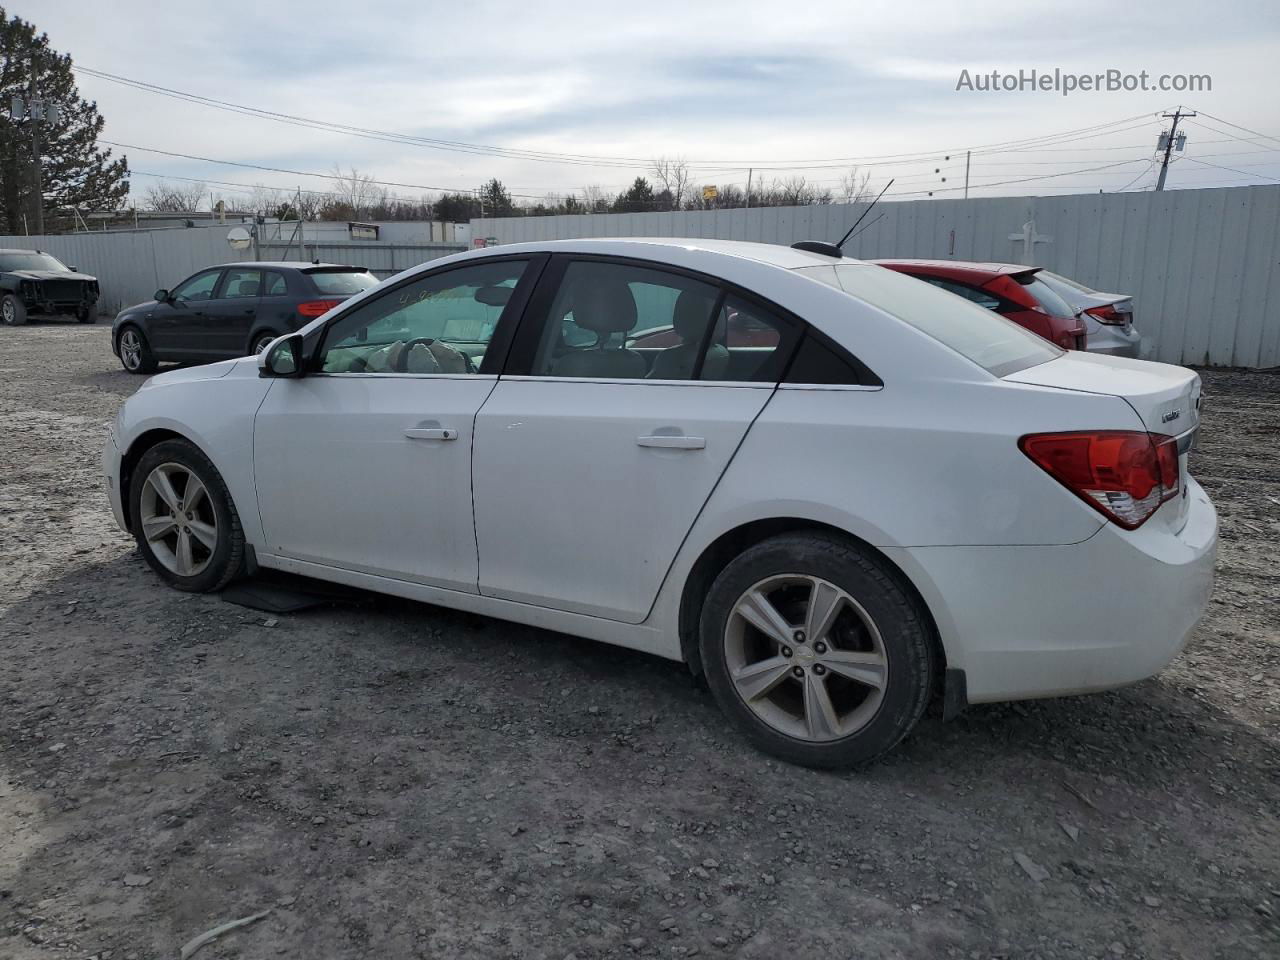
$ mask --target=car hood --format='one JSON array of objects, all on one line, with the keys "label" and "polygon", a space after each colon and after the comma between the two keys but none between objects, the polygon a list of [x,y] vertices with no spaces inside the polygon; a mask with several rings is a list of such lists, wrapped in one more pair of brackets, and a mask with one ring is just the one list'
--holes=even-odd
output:
[{"label": "car hood", "polygon": [[32,280],[69,280],[92,281],[97,280],[93,276],[77,272],[44,270],[14,270],[6,272],[20,278]]},{"label": "car hood", "polygon": [[171,385],[180,383],[220,379],[232,374],[257,376],[258,370],[257,357],[246,357],[172,370],[150,377],[143,385],[142,389]]}]

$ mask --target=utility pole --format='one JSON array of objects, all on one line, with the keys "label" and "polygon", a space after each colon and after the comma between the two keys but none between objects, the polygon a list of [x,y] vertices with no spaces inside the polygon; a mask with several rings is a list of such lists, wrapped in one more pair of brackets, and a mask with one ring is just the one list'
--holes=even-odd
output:
[{"label": "utility pole", "polygon": [[748,176],[745,199],[745,208],[750,210],[752,176],[753,174],[753,168],[749,168]]},{"label": "utility pole", "polygon": [[28,89],[29,99],[29,111],[32,115],[31,126],[31,153],[34,212],[33,220],[36,234],[41,236],[44,232],[43,205],[43,188],[39,128],[44,116],[44,111],[39,99],[36,60],[31,57]]},{"label": "utility pole", "polygon": [[1170,131],[1162,132],[1158,140],[1158,149],[1163,149],[1163,156],[1159,175],[1155,190],[1160,191],[1164,190],[1168,168],[1176,140],[1176,149],[1181,152],[1184,147],[1186,138],[1185,132],[1179,139],[1177,133],[1177,126],[1180,119],[1197,116],[1196,112],[1182,112],[1180,106],[1171,114],[1166,113],[1161,116],[1172,120]]},{"label": "utility pole", "polygon": [[968,199],[971,152],[966,150],[965,178],[964,185],[964,199]]}]

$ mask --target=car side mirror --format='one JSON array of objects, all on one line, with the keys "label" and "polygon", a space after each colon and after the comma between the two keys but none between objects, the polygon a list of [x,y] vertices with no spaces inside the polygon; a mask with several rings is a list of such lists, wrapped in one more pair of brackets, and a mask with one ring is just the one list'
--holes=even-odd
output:
[{"label": "car side mirror", "polygon": [[170,298],[170,290],[163,288],[156,290],[154,296],[154,300],[158,302],[168,302]]},{"label": "car side mirror", "polygon": [[67,269],[71,272],[78,272],[78,266],[74,265],[70,265]]},{"label": "car side mirror", "polygon": [[303,338],[301,334],[295,333],[274,340],[259,356],[259,377],[297,378],[303,376],[304,369],[303,356]]}]

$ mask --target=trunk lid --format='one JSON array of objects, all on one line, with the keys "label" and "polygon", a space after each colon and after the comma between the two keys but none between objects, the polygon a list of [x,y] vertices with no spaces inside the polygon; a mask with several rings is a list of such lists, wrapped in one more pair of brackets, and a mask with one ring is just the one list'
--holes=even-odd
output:
[{"label": "trunk lid", "polygon": [[1054,360],[1007,375],[1005,380],[1081,392],[1114,396],[1123,399],[1135,412],[1149,433],[1179,438],[1179,493],[1152,516],[1152,523],[1161,518],[1177,531],[1185,522],[1187,507],[1188,454],[1193,447],[1200,420],[1201,379],[1194,371],[1174,365],[1072,351]]}]

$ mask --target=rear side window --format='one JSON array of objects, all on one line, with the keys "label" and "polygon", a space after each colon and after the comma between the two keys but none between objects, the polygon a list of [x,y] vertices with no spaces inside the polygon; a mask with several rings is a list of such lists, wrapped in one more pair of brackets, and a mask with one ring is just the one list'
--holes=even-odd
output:
[{"label": "rear side window", "polygon": [[816,330],[810,328],[805,334],[787,372],[785,382],[791,384],[818,385],[848,385],[883,386],[883,382],[863,364]]},{"label": "rear side window", "polygon": [[375,286],[379,282],[369,271],[326,271],[311,271],[308,275],[320,293],[328,295],[353,295]]},{"label": "rear side window", "polygon": [[264,272],[264,287],[261,295],[270,297],[287,295],[288,291],[287,282],[284,276],[280,273],[267,271],[269,272]]},{"label": "rear side window", "polygon": [[1061,356],[1063,351],[1040,337],[997,314],[952,296],[925,282],[880,266],[859,263],[801,268],[796,272],[841,290],[907,323],[999,377]]},{"label": "rear side window", "polygon": [[226,271],[223,283],[221,299],[245,299],[256,298],[260,295],[261,287],[261,272],[255,269],[231,268]]},{"label": "rear side window", "polygon": [[1048,314],[1060,317],[1072,317],[1077,312],[1071,308],[1062,297],[1034,274],[1014,276],[1014,278],[1040,305]]}]

